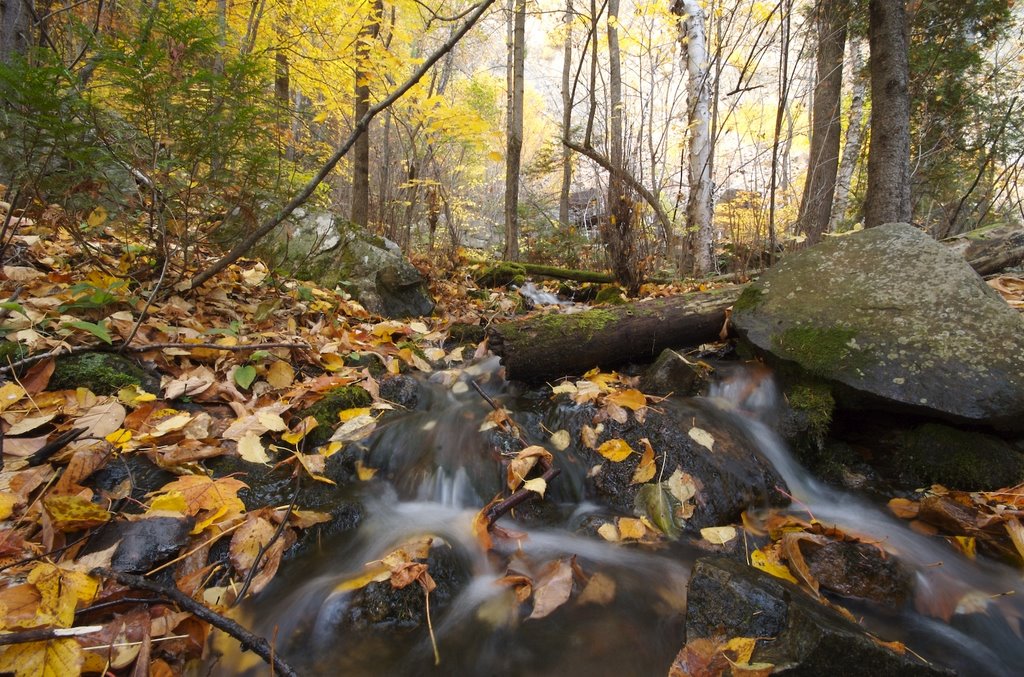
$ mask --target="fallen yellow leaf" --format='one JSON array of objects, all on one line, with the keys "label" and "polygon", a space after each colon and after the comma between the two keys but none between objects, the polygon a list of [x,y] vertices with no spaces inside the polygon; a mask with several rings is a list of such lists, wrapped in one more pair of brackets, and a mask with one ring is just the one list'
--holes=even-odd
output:
[{"label": "fallen yellow leaf", "polygon": [[626,459],[630,454],[635,453],[628,443],[621,439],[616,438],[607,441],[603,443],[598,447],[597,452],[609,460],[615,462],[620,462]]}]

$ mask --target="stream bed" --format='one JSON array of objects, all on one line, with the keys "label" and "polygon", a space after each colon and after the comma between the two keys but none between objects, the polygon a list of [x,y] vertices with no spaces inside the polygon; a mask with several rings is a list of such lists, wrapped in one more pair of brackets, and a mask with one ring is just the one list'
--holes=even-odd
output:
[{"label": "stream bed", "polygon": [[[242,607],[241,622],[269,639],[301,675],[665,675],[686,640],[687,585],[698,558],[710,552],[699,536],[654,544],[611,543],[595,533],[595,525],[625,514],[598,499],[590,487],[591,465],[573,444],[553,456],[561,474],[550,482],[544,501],[535,500],[497,522],[505,534],[488,553],[473,530],[474,517],[504,486],[503,460],[518,451],[493,430],[480,431],[493,408],[468,383],[472,379],[521,426],[530,442],[539,444],[578,417],[593,415],[570,403],[553,401],[550,391],[519,391],[503,381],[493,358],[462,370],[441,373],[419,383],[415,409],[390,415],[356,450],[365,465],[378,470],[376,478],[339,487],[338,497],[360,506],[362,517],[355,528],[341,531],[283,564],[271,586]],[[982,557],[969,561],[940,539],[918,534],[875,502],[819,482],[801,467],[769,424],[778,396],[771,379],[736,368],[727,380],[712,386],[708,396],[677,403],[710,415],[774,468],[792,499],[788,513],[836,527],[878,547],[902,562],[912,578],[912,598],[897,608],[862,600],[838,599],[875,637],[904,643],[910,653],[935,667],[966,675],[1015,675],[1024,663],[1020,626],[1024,613],[1024,586],[1019,571]],[[396,592],[386,582],[357,587],[367,564],[424,535],[434,537],[427,565],[438,587],[429,595],[429,625],[423,588],[416,583]],[[592,581],[600,573],[603,589],[588,593],[578,581],[570,598],[543,618],[529,618],[531,602],[520,603],[506,579],[511,573],[541,581],[554,562],[567,562]],[[266,665],[222,639],[216,643],[211,674],[265,674]],[[744,560],[756,545],[741,532],[730,556]],[[865,674],[836,655],[834,666],[845,674]],[[657,406],[670,412],[678,404],[668,399]],[[751,515],[768,506],[750,505]]]}]

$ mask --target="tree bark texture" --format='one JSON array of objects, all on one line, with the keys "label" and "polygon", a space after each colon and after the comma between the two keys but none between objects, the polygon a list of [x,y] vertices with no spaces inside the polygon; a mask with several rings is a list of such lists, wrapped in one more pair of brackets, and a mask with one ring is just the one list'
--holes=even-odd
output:
[{"label": "tree bark texture", "polygon": [[8,63],[15,55],[24,56],[32,42],[32,20],[28,5],[26,0],[0,0],[0,63]]},{"label": "tree bark texture", "polygon": [[910,183],[910,122],[908,28],[905,0],[870,0],[869,11],[870,72],[872,105],[871,116],[871,133],[868,162],[868,184],[865,209],[865,226],[870,227],[891,222],[909,222],[911,218]]},{"label": "tree bark texture", "polygon": [[655,358],[663,349],[685,347],[718,340],[726,319],[726,311],[738,297],[742,287],[737,286],[680,296],[651,300],[569,314],[546,314],[490,327],[487,332],[490,348],[501,357],[508,379],[537,384],[569,375],[581,374],[596,366],[608,368],[630,361],[643,361]]},{"label": "tree bark texture", "polygon": [[505,260],[514,261],[519,259],[519,233],[518,212],[521,154],[523,139],[523,119],[526,0],[509,0],[509,7],[512,13],[510,19],[508,85],[506,166],[504,211],[505,223],[505,241],[504,256]]},{"label": "tree bark texture", "polygon": [[[562,103],[563,107],[562,116],[562,139],[568,139],[571,135],[572,113],[573,105],[571,83],[572,47],[573,0],[566,0],[565,13],[563,19],[565,33],[563,56],[561,87]],[[569,225],[569,202],[572,178],[571,149],[563,144],[562,151],[562,177],[559,202],[559,221],[563,228],[568,229]]]},{"label": "tree bark texture", "polygon": [[[370,108],[370,91],[366,69],[369,61],[372,41],[378,37],[383,13],[383,0],[375,0],[366,21],[361,28],[356,43],[355,91],[354,120],[362,120]],[[357,138],[353,150],[353,171],[351,221],[358,226],[364,227],[368,226],[369,208],[369,165],[370,135],[368,129]]]},{"label": "tree bark texture", "polygon": [[836,232],[840,224],[844,221],[849,202],[853,176],[860,156],[865,128],[864,121],[864,104],[867,87],[867,79],[865,75],[861,39],[856,36],[850,40],[850,59],[851,103],[848,115],[847,129],[837,176],[834,202],[828,229],[829,232]]},{"label": "tree bark texture", "polygon": [[704,14],[698,0],[675,0],[672,9],[675,14],[681,17],[680,28],[680,40],[689,78],[687,103],[690,139],[688,163],[689,193],[687,204],[687,239],[692,242],[693,272],[699,276],[708,275],[714,269],[713,246],[711,158],[712,144],[710,132],[710,81],[708,69],[708,56],[704,24]]},{"label": "tree bark texture", "polygon": [[830,222],[838,172],[841,128],[841,104],[843,65],[847,29],[846,0],[819,0],[815,7],[818,38],[816,85],[814,89],[808,172],[797,224],[797,232],[805,235],[807,246],[820,241]]}]

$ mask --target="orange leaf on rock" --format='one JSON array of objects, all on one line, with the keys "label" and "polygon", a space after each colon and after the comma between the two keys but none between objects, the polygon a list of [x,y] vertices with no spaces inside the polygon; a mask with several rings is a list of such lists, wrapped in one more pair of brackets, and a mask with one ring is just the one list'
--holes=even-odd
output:
[{"label": "orange leaf on rock", "polygon": [[249,487],[244,482],[230,477],[226,477],[215,480],[203,475],[188,475],[171,482],[160,489],[156,496],[171,494],[175,492],[180,493],[185,502],[187,515],[193,516],[204,510],[217,510],[222,507],[226,507],[229,514],[240,514],[245,512],[245,506],[237,496],[238,490]]},{"label": "orange leaf on rock", "polygon": [[507,472],[507,485],[510,490],[515,490],[524,481],[526,477],[536,464],[542,460],[549,462],[553,460],[552,454],[539,445],[533,445],[527,447],[520,451],[510,463]]},{"label": "orange leaf on rock", "polygon": [[254,563],[259,550],[267,544],[274,535],[276,528],[267,518],[250,513],[247,517],[245,523],[235,531],[230,541],[229,552],[232,565],[243,576],[247,575]]},{"label": "orange leaf on rock", "polygon": [[603,443],[598,447],[597,452],[609,460],[615,462],[620,462],[626,459],[630,455],[635,453],[628,443],[621,439],[616,438],[607,441]]},{"label": "orange leaf on rock", "polygon": [[634,389],[627,389],[614,392],[607,396],[606,401],[611,402],[619,406],[636,411],[646,406],[646,396],[638,390]]},{"label": "orange leaf on rock", "polygon": [[572,591],[573,579],[572,567],[569,561],[564,558],[548,563],[534,585],[534,606],[533,610],[528,618],[535,619],[546,617],[567,601]]},{"label": "orange leaf on rock", "polygon": [[640,441],[644,448],[644,451],[630,481],[631,484],[641,484],[647,482],[653,478],[656,472],[655,454],[652,446],[647,438],[642,438]]},{"label": "orange leaf on rock", "polygon": [[111,519],[111,513],[100,506],[93,503],[87,499],[76,495],[52,495],[44,498],[43,503],[52,520],[55,527],[62,532],[76,531],[101,525]]}]

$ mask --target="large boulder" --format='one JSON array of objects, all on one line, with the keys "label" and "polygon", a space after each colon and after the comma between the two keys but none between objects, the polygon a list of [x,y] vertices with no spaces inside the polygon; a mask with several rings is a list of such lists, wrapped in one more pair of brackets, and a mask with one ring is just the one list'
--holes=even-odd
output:
[{"label": "large boulder", "polygon": [[385,238],[374,236],[350,224],[337,225],[338,238],[326,254],[319,256],[307,273],[325,286],[340,285],[349,292],[370,312],[387,318],[404,318],[430,315],[436,305],[427,290],[426,281],[421,273],[405,258],[397,244]]},{"label": "large boulder", "polygon": [[1024,428],[1024,321],[957,255],[908,224],[888,224],[825,242],[785,258],[746,290],[734,306],[733,323],[741,339],[786,368],[797,365],[802,370],[833,383],[840,405],[894,408],[955,421],[1015,429]]},{"label": "large boulder", "polygon": [[340,271],[346,280],[355,287],[355,296],[369,311],[390,318],[399,318],[430,315],[436,305],[426,289],[426,281],[417,269],[403,256],[399,247],[389,240],[373,236],[356,229],[342,232],[340,246]]}]

